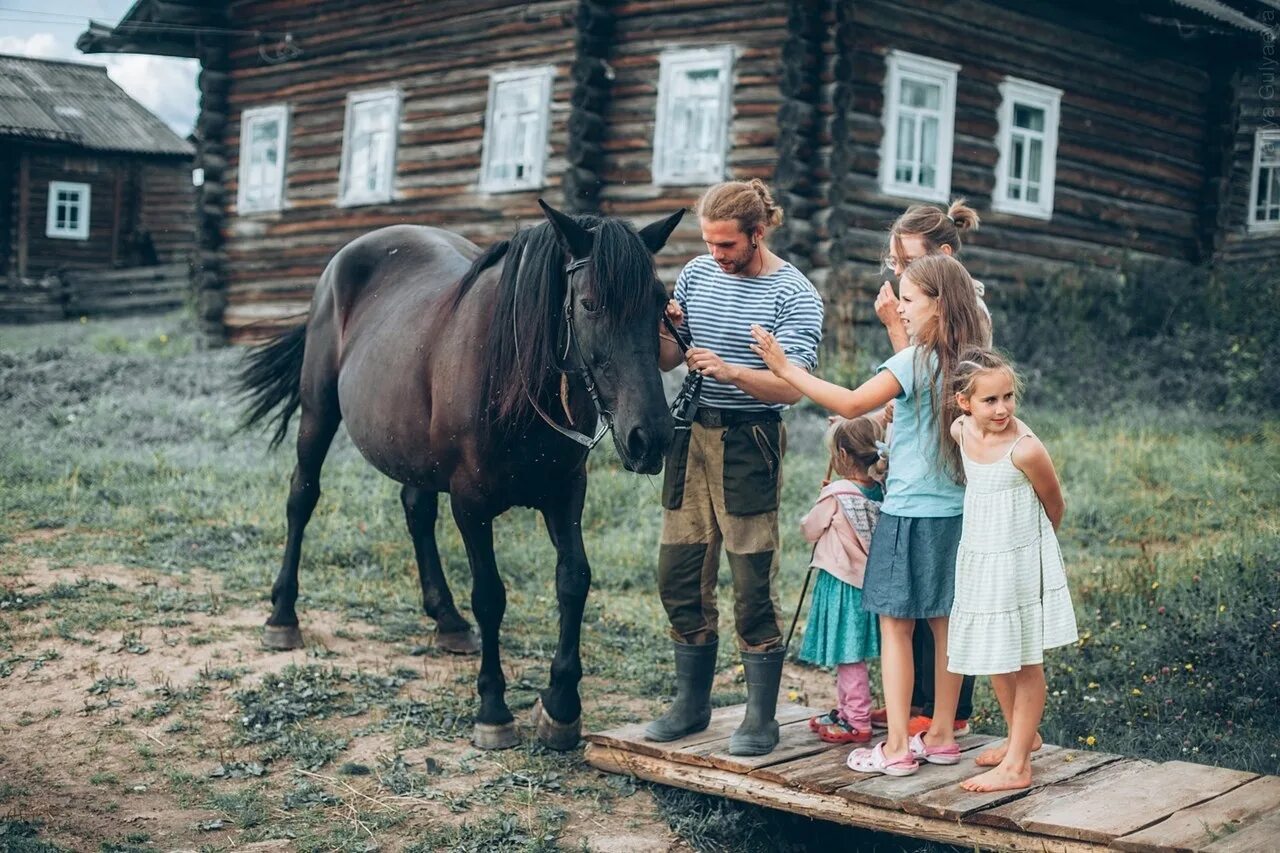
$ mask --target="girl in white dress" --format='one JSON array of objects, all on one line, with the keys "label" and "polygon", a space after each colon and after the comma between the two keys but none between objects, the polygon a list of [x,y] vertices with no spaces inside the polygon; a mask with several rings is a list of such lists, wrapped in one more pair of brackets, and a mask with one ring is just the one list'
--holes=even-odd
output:
[{"label": "girl in white dress", "polygon": [[1011,365],[993,351],[975,348],[960,353],[953,384],[961,414],[952,425],[951,432],[960,449],[967,482],[948,639],[948,670],[969,675],[990,675],[1008,728],[1008,738],[1002,746],[983,752],[977,763],[993,768],[961,784],[970,791],[989,791],[1025,788],[1031,785],[1031,753],[1040,746],[1038,731],[1045,703],[1044,650],[1076,642],[1076,623],[1056,534],[1066,507],[1053,463],[1043,444],[1015,414],[1019,380]]}]

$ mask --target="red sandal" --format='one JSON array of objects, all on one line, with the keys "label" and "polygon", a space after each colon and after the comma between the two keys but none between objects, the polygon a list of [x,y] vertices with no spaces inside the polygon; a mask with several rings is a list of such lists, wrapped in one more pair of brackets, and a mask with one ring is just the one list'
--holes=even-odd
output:
[{"label": "red sandal", "polygon": [[821,740],[825,742],[838,744],[853,743],[865,743],[870,741],[872,736],[871,729],[859,730],[853,727],[841,718],[837,718],[835,722],[820,726],[815,730]]}]

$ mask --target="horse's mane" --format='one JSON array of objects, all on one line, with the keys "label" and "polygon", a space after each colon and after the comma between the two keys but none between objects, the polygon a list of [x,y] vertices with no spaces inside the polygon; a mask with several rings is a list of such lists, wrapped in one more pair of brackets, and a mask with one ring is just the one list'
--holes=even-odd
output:
[{"label": "horse's mane", "polygon": [[[506,432],[536,417],[529,396],[545,406],[559,390],[556,347],[567,280],[565,255],[550,224],[545,222],[518,232],[511,238],[493,245],[478,257],[456,287],[455,306],[466,296],[482,273],[504,259],[484,353],[489,365],[484,375],[481,399],[488,405],[481,423],[491,431]],[[612,330],[622,330],[642,317],[645,309],[654,303],[659,289],[651,256],[632,227],[620,220],[583,215],[573,217],[576,222],[594,233],[591,261],[584,278],[592,292],[580,294],[594,299]],[[637,287],[631,283],[647,279],[653,287]]]}]

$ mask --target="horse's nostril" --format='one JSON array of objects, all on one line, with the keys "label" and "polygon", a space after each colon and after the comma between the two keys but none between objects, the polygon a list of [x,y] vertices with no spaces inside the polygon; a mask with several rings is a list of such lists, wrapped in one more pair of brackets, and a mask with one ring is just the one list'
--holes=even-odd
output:
[{"label": "horse's nostril", "polygon": [[635,460],[640,460],[645,457],[649,444],[649,438],[642,427],[637,427],[632,429],[628,437],[627,446],[628,452],[631,458]]}]

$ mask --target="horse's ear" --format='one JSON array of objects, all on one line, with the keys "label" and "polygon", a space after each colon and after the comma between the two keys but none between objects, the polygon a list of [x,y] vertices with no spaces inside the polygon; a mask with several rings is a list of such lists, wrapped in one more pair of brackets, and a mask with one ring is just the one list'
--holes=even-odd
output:
[{"label": "horse's ear", "polygon": [[590,255],[593,242],[593,235],[567,215],[553,208],[539,198],[538,203],[555,232],[562,246],[573,259],[580,259]]},{"label": "horse's ear", "polygon": [[655,254],[665,246],[667,240],[686,212],[686,208],[682,208],[665,219],[650,224],[644,227],[638,234],[650,253]]}]

